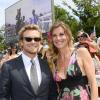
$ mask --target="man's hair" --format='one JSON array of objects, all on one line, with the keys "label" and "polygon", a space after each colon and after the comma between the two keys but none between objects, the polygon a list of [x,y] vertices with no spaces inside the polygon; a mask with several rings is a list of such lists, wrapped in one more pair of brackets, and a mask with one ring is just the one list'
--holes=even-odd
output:
[{"label": "man's hair", "polygon": [[83,32],[83,34],[81,36],[85,38],[88,38],[89,36],[87,33]]},{"label": "man's hair", "polygon": [[19,38],[21,41],[23,37],[23,33],[28,30],[36,30],[41,34],[41,38],[42,36],[41,30],[40,30],[38,25],[31,24],[27,24],[29,25],[26,25],[20,29],[19,33],[18,31],[19,37]]}]

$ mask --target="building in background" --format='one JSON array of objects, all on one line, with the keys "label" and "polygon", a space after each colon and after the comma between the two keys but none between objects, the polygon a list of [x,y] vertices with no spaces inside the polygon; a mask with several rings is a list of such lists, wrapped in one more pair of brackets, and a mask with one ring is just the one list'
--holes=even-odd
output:
[{"label": "building in background", "polygon": [[6,43],[15,42],[17,42],[18,38],[18,32],[20,29],[22,27],[27,24],[35,24],[39,25],[43,33],[47,33],[48,32],[50,27],[52,24],[52,10],[53,6],[52,8],[53,4],[52,6],[52,0],[21,0],[19,1],[5,9],[5,33]]}]

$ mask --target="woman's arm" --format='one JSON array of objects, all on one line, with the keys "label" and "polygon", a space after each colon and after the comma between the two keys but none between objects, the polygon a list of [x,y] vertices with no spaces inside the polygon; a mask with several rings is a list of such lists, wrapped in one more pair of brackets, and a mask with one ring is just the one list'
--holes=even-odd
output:
[{"label": "woman's arm", "polygon": [[98,88],[95,74],[95,69],[92,58],[91,58],[90,54],[86,48],[79,48],[79,55],[81,59],[83,64],[82,63],[83,66],[82,67],[84,70],[89,82],[90,86],[91,96],[91,100],[97,100],[98,96]]}]

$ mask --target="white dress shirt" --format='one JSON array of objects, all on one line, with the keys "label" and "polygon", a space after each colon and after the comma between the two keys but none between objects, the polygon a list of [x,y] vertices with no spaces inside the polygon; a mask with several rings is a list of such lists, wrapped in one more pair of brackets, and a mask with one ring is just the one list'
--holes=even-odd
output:
[{"label": "white dress shirt", "polygon": [[[30,81],[30,70],[32,63],[31,62],[31,58],[30,58],[25,54],[22,52],[22,57],[25,68],[27,74]],[[38,82],[40,86],[42,78],[41,75],[41,71],[39,61],[37,56],[32,60],[34,60],[37,72],[38,78]]]},{"label": "white dress shirt", "polygon": [[97,42],[97,43],[99,46],[100,48],[100,37],[98,37]]}]

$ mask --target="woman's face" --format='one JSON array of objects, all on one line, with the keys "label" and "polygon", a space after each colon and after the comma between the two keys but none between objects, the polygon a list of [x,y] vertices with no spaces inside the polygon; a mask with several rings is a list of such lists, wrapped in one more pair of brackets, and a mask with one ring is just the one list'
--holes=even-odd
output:
[{"label": "woman's face", "polygon": [[63,28],[61,27],[57,27],[59,28],[54,29],[52,33],[52,40],[55,47],[59,49],[64,49],[62,48],[66,47],[67,43],[67,37],[65,33]]},{"label": "woman's face", "polygon": [[12,53],[16,53],[17,50],[16,47],[14,47],[10,50],[12,50]]}]

